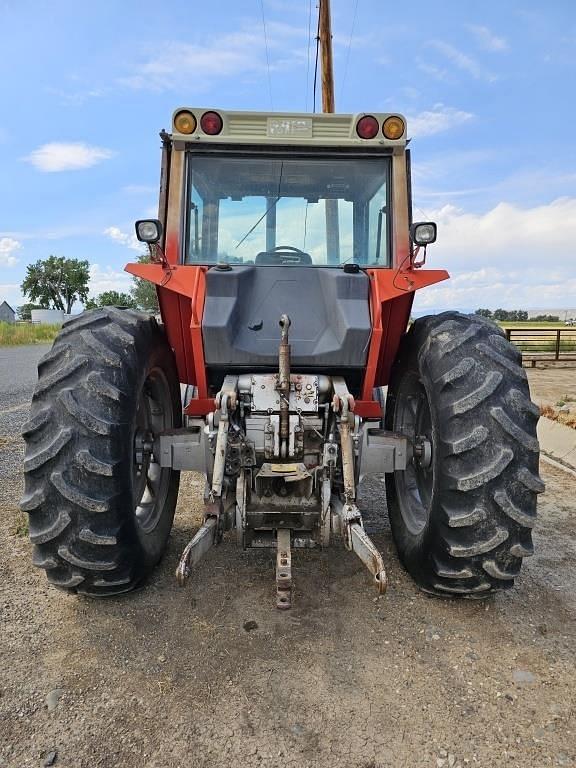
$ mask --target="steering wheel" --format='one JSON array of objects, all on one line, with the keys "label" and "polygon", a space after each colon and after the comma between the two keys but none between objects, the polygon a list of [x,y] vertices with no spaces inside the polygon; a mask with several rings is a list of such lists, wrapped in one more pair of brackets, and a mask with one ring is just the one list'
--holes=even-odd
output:
[{"label": "steering wheel", "polygon": [[309,254],[296,247],[292,246],[284,245],[280,245],[282,246],[277,246],[269,251],[267,252],[269,253],[286,251],[290,251],[300,255],[308,256]]},{"label": "steering wheel", "polygon": [[281,245],[274,248],[268,251],[263,251],[256,256],[255,263],[257,265],[296,265],[308,265],[312,264],[312,258],[309,254],[294,246]]}]

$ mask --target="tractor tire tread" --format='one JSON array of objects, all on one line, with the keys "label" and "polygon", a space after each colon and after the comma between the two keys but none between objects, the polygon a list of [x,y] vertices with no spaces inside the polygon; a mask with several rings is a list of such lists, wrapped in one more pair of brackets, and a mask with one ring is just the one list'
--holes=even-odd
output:
[{"label": "tractor tire tread", "polygon": [[526,374],[521,365],[521,357],[497,326],[484,318],[449,312],[416,320],[402,341],[390,383],[386,414],[386,429],[392,429],[395,391],[405,370],[419,374],[437,418],[433,422],[438,436],[430,519],[418,540],[408,532],[402,520],[393,473],[386,476],[388,503],[393,534],[402,560],[411,574],[425,591],[441,595],[482,596],[512,586],[520,571],[522,559],[533,553],[531,532],[536,520],[536,496],[545,489],[538,473],[539,448],[536,433],[539,410],[531,401]]},{"label": "tractor tire tread", "polygon": [[[141,370],[141,361],[147,350],[161,348],[174,367],[173,358],[161,329],[150,315],[130,310],[105,308],[87,312],[65,323],[50,352],[40,360],[38,383],[33,397],[30,416],[24,427],[25,451],[25,488],[20,506],[29,516],[30,539],[33,545],[33,564],[45,570],[49,583],[67,591],[101,597],[130,591],[143,582],[156,563],[150,561],[152,556],[142,551],[132,525],[126,524],[126,509],[131,507],[127,479],[132,473],[132,453],[121,448],[122,439],[127,443],[133,397]],[[171,482],[171,503],[175,504],[177,489],[177,472]],[[179,389],[174,366],[175,387]]]}]

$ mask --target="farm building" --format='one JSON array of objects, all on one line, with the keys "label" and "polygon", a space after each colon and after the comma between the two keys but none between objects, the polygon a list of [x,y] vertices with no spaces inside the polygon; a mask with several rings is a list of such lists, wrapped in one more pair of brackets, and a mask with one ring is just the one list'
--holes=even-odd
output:
[{"label": "farm building", "polygon": [[33,309],[31,312],[31,319],[32,323],[61,324],[64,322],[65,314],[62,310],[52,309]]},{"label": "farm building", "polygon": [[15,312],[13,308],[4,300],[0,305],[0,322],[15,323]]}]

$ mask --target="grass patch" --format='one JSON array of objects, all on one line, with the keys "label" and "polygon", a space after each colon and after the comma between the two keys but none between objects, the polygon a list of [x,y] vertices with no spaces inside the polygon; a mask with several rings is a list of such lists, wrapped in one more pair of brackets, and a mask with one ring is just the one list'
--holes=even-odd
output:
[{"label": "grass patch", "polygon": [[29,536],[29,523],[27,514],[19,510],[17,514],[13,524],[12,531],[13,535],[23,538]]},{"label": "grass patch", "polygon": [[529,321],[495,321],[503,328],[522,329],[524,328],[529,329],[533,328],[554,329],[571,327],[572,326],[567,326],[562,322],[548,322],[544,321],[538,322]]},{"label": "grass patch", "polygon": [[552,406],[548,405],[539,406],[541,415],[571,428],[576,430],[576,414],[572,413],[561,412]]},{"label": "grass patch", "polygon": [[11,346],[49,343],[53,342],[61,327],[60,325],[45,324],[39,323],[12,323],[0,322],[0,346]]}]

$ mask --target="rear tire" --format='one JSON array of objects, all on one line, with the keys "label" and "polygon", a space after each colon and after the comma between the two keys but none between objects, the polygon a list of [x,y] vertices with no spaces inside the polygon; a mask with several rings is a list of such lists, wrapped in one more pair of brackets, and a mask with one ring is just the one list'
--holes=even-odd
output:
[{"label": "rear tire", "polygon": [[545,489],[538,474],[539,448],[535,430],[540,410],[531,402],[526,373],[521,365],[521,355],[496,325],[481,318],[449,312],[416,320],[402,341],[392,374],[385,411],[385,428],[404,434],[419,444],[419,456],[414,458],[406,470],[386,475],[387,500],[392,531],[401,560],[414,579],[426,591],[441,595],[482,596],[512,586],[519,573],[523,557],[533,554],[531,530],[535,522],[537,494]]},{"label": "rear tire", "polygon": [[68,591],[97,596],[111,595],[132,590],[146,578],[163,554],[172,524],[179,486],[179,473],[153,463],[146,449],[137,464],[134,448],[153,439],[154,432],[181,426],[180,390],[173,353],[154,318],[141,313],[111,307],[87,312],[65,323],[50,352],[40,360],[38,382],[32,401],[30,418],[22,431],[26,445],[24,465],[25,491],[20,507],[28,513],[34,564],[46,570],[48,582]]}]

